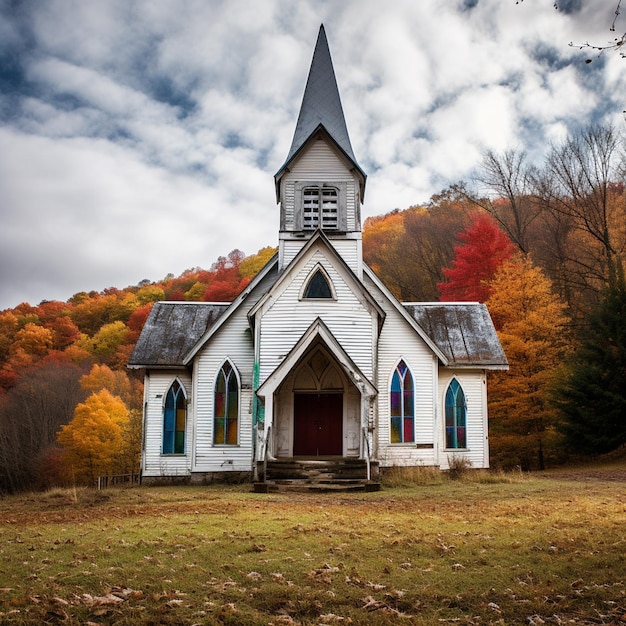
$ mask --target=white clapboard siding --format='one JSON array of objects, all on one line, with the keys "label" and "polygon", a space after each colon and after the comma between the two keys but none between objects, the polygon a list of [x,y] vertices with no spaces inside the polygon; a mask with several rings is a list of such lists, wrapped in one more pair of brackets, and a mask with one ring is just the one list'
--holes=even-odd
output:
[{"label": "white clapboard siding", "polygon": [[[486,391],[486,378],[483,371],[451,370],[441,369],[439,376],[439,392],[437,400],[441,417],[439,426],[440,462],[442,469],[447,469],[451,460],[455,457],[469,461],[474,468],[485,468],[489,466]],[[467,448],[460,450],[445,450],[445,395],[448,385],[454,376],[456,377],[464,392],[467,406],[466,424],[467,440]]]},{"label": "white clapboard siding", "polygon": [[[193,472],[249,471],[252,467],[253,419],[252,413],[254,354],[253,344],[247,315],[249,308],[260,294],[268,287],[263,283],[257,287],[258,294],[251,294],[248,306],[243,306],[233,313],[195,358],[195,407],[195,450]],[[214,445],[213,437],[214,393],[215,383],[219,370],[227,358],[238,372],[240,393],[239,402],[238,444],[234,446]]]},{"label": "white clapboard siding", "polygon": [[[348,238],[342,239],[334,239],[330,236],[330,243],[354,273],[361,278],[362,274],[362,247],[361,240]],[[308,241],[308,239],[301,239],[281,240],[281,255],[282,263],[286,266],[293,261],[296,256]]]},{"label": "white clapboard siding", "polygon": [[346,214],[348,231],[359,230],[358,217],[358,184],[354,176],[345,164],[330,147],[326,142],[321,140],[313,142],[309,148],[297,159],[290,165],[290,172],[285,176],[283,184],[283,211],[286,224],[293,224],[295,207],[294,186],[297,181],[322,181],[328,184],[335,182],[347,182]]},{"label": "white clapboard siding", "polygon": [[[186,371],[172,371],[152,371],[149,377],[145,378],[145,408],[143,442],[144,448],[142,473],[145,477],[166,476],[187,476],[191,470],[191,453],[193,426],[192,418],[193,410],[191,377]],[[164,409],[164,404],[167,392],[173,383],[177,379],[183,387],[188,401],[185,440],[185,454],[179,455],[162,454],[162,444]]]},{"label": "white clapboard siding", "polygon": [[[437,363],[432,351],[395,309],[389,308],[379,343],[378,378],[377,384],[379,391],[379,421],[378,438],[380,459],[384,466],[413,464],[429,465],[434,463],[436,406],[433,397],[437,383]],[[404,444],[390,444],[390,389],[392,377],[398,363],[402,358],[412,373],[414,386],[415,442]]]},{"label": "white clapboard siding", "polygon": [[[317,317],[321,318],[347,353],[370,380],[373,372],[372,354],[373,346],[375,317],[348,285],[346,278],[328,259],[320,250],[315,250],[298,268],[285,285],[284,289],[264,312],[261,323],[260,344],[261,365],[260,380],[264,381],[282,361]],[[335,290],[336,300],[300,300],[299,296],[305,282],[318,263],[323,266]]]}]

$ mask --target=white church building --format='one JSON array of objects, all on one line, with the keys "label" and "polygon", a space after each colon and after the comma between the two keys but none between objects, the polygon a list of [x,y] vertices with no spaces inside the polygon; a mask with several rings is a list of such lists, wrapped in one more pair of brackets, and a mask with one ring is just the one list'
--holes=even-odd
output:
[{"label": "white church building", "polygon": [[279,248],[276,254],[232,303],[164,302],[155,303],[128,364],[145,372],[142,463],[143,481],[183,478],[192,482],[211,481],[228,473],[233,477],[249,477],[262,486],[272,482],[280,463],[325,461],[358,469],[365,483],[376,479],[378,470],[395,466],[427,466],[445,469],[460,459],[476,468],[489,467],[487,371],[509,367],[486,307],[479,303],[400,303],[362,260],[361,208],[365,196],[366,176],[352,151],[325,32],[321,26],[291,147],[275,178],[279,225]]}]

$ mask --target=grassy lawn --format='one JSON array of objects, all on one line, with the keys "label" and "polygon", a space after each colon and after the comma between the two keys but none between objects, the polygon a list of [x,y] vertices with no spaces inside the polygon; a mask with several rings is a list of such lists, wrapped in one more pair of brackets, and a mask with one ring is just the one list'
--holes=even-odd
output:
[{"label": "grassy lawn", "polygon": [[90,490],[59,490],[0,499],[0,624],[62,624],[446,624],[626,624],[626,483],[606,479],[609,474],[583,480],[567,476],[495,478],[434,479],[366,494],[253,494],[248,487],[141,487],[98,492]]}]

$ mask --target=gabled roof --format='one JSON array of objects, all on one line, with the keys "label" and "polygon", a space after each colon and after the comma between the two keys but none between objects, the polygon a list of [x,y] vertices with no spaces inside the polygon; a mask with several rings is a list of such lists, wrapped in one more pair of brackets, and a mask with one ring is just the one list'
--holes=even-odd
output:
[{"label": "gabled roof", "polygon": [[480,367],[488,369],[508,369],[508,363],[487,308],[484,304],[463,302],[452,303],[403,303],[404,308],[435,343],[447,358],[449,367]]},{"label": "gabled roof", "polygon": [[264,397],[274,392],[284,379],[287,374],[295,368],[298,363],[316,342],[321,342],[331,353],[346,375],[352,382],[365,396],[374,397],[377,393],[377,389],[358,367],[319,316],[314,321],[297,343],[276,368],[266,379],[257,391],[259,396]]},{"label": "gabled roof", "polygon": [[[232,303],[180,302],[156,302],[146,322],[128,363],[129,368],[180,368],[188,366],[196,353],[209,338],[238,308],[260,281],[277,268],[278,255],[276,253],[252,281]],[[275,280],[277,276],[272,276],[271,281]]]},{"label": "gabled roof", "polygon": [[312,136],[323,128],[339,149],[349,160],[362,176],[364,181],[366,176],[356,161],[348,134],[325,30],[321,24],[304,93],[299,115],[290,150],[285,162],[274,177],[277,184],[283,172]]},{"label": "gabled roof", "polygon": [[153,307],[132,353],[128,365],[131,369],[147,367],[156,368],[183,367],[185,358],[196,343],[221,317],[229,307],[229,303],[183,302],[156,302]]},{"label": "gabled roof", "polygon": [[[337,264],[342,268],[352,281],[354,287],[358,289],[361,294],[370,307],[376,311],[381,325],[385,318],[385,312],[378,302],[374,298],[363,283],[353,271],[342,256],[337,251],[323,231],[322,229],[318,228],[290,262],[288,268],[296,267],[299,262],[317,242],[322,242],[329,253]],[[248,317],[252,326],[254,323],[254,318],[256,314],[265,304],[268,300],[272,298],[283,282],[291,279],[291,273],[285,270],[277,279],[270,289],[266,292],[248,312]]]}]

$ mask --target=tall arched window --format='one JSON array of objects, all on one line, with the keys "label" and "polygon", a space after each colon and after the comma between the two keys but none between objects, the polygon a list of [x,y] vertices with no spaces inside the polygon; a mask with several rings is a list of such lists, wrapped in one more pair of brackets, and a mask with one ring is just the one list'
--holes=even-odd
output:
[{"label": "tall arched window", "polygon": [[239,388],[236,374],[230,363],[226,362],[219,371],[215,385],[214,398],[214,445],[237,445],[238,439]]},{"label": "tall arched window", "polygon": [[455,377],[450,383],[446,392],[445,403],[446,439],[446,447],[451,449],[458,448],[466,448],[467,441],[466,438],[466,406],[465,395],[461,386]]},{"label": "tall arched window", "polygon": [[390,394],[390,413],[391,417],[390,430],[391,433],[390,438],[390,443],[408,443],[414,441],[414,389],[412,375],[405,362],[402,359],[398,364],[395,370],[392,378]]},{"label": "tall arched window", "polygon": [[186,400],[183,389],[179,382],[176,380],[172,384],[166,396],[164,408],[163,437],[163,454],[183,454],[185,451],[185,439],[186,417],[187,412],[186,405]]}]

